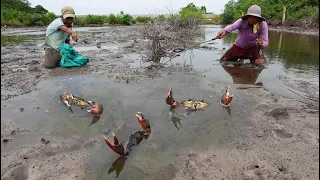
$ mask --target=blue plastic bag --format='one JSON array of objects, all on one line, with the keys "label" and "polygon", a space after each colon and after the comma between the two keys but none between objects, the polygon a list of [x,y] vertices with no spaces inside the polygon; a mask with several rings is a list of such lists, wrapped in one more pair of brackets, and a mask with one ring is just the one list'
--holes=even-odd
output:
[{"label": "blue plastic bag", "polygon": [[75,67],[79,67],[83,66],[88,63],[89,59],[88,58],[84,56],[78,55],[75,49],[70,45],[66,43],[64,43],[59,46],[59,51],[61,56],[61,60],[60,63],[61,67],[68,68]]}]

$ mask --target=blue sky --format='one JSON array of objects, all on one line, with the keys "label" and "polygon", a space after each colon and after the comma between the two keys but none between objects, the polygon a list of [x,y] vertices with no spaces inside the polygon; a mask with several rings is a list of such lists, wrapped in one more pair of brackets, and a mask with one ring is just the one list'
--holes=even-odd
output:
[{"label": "blue sky", "polygon": [[117,1],[111,0],[53,0],[29,0],[29,1],[33,7],[39,4],[51,12],[53,12],[58,15],[60,15],[61,8],[66,5],[73,7],[78,15],[95,14],[108,14],[112,13],[116,14],[120,12],[121,10],[129,14],[164,14],[168,13],[168,8],[170,11],[177,12],[181,7],[185,6],[189,3],[193,2],[197,6],[206,6],[208,12],[212,12],[216,14],[220,14],[224,8],[224,5],[230,0],[199,0],[195,1],[185,0],[115,0]]}]

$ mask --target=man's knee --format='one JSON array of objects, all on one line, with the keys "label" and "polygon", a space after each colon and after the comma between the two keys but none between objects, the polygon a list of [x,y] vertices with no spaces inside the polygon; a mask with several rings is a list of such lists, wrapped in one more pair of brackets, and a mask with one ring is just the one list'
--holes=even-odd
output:
[{"label": "man's knee", "polygon": [[43,63],[43,67],[48,69],[52,69],[57,67],[57,63],[55,62],[53,58],[45,58]]},{"label": "man's knee", "polygon": [[61,57],[58,53],[50,50],[49,50],[45,52],[44,62],[43,67],[45,68],[52,69],[58,67]]},{"label": "man's knee", "polygon": [[43,67],[49,69],[53,69],[57,67],[57,66],[51,64],[47,64],[45,63],[44,62]]}]

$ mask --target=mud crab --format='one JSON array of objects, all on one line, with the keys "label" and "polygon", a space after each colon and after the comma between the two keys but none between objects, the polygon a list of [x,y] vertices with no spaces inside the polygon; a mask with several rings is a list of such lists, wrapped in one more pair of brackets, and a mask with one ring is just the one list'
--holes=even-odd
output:
[{"label": "mud crab", "polygon": [[87,101],[82,98],[75,96],[69,93],[62,93],[60,96],[60,100],[67,106],[69,110],[71,110],[71,106],[74,105],[80,106],[81,109],[88,108],[92,107],[92,109],[88,110],[87,111],[92,114],[97,115],[98,115],[102,114],[103,110],[103,109],[102,105],[93,101]]},{"label": "mud crab", "polygon": [[137,112],[136,115],[137,118],[139,123],[142,128],[142,130],[135,131],[134,133],[129,136],[129,140],[123,145],[118,139],[114,133],[112,133],[113,138],[113,142],[106,138],[108,137],[103,136],[105,141],[110,148],[111,149],[118,154],[122,156],[128,156],[134,146],[138,145],[143,139],[146,139],[151,132],[151,129],[150,124],[147,118],[144,117],[141,112]]},{"label": "mud crab", "polygon": [[228,107],[230,104],[232,100],[233,96],[233,94],[230,94],[230,86],[226,88],[225,92],[222,97],[220,101],[220,104],[225,107]]},{"label": "mud crab", "polygon": [[182,107],[186,110],[196,111],[197,110],[205,110],[205,109],[208,105],[208,103],[203,100],[196,100],[190,99],[183,101],[180,103],[176,102],[173,97],[172,93],[172,89],[171,87],[166,98],[166,103],[169,105],[176,107]]},{"label": "mud crab", "polygon": [[194,100],[190,99],[185,101],[184,101],[180,104],[182,104],[182,108],[183,107],[187,110],[205,110],[205,109],[208,105],[208,103],[203,100]]}]

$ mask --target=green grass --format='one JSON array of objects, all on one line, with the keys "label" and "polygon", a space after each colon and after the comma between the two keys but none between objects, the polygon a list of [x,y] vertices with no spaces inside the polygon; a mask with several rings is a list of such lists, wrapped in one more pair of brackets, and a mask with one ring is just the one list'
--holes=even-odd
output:
[{"label": "green grass", "polygon": [[2,36],[1,34],[1,46],[4,46],[14,44],[21,44],[27,40],[28,40],[28,38],[23,36]]}]

